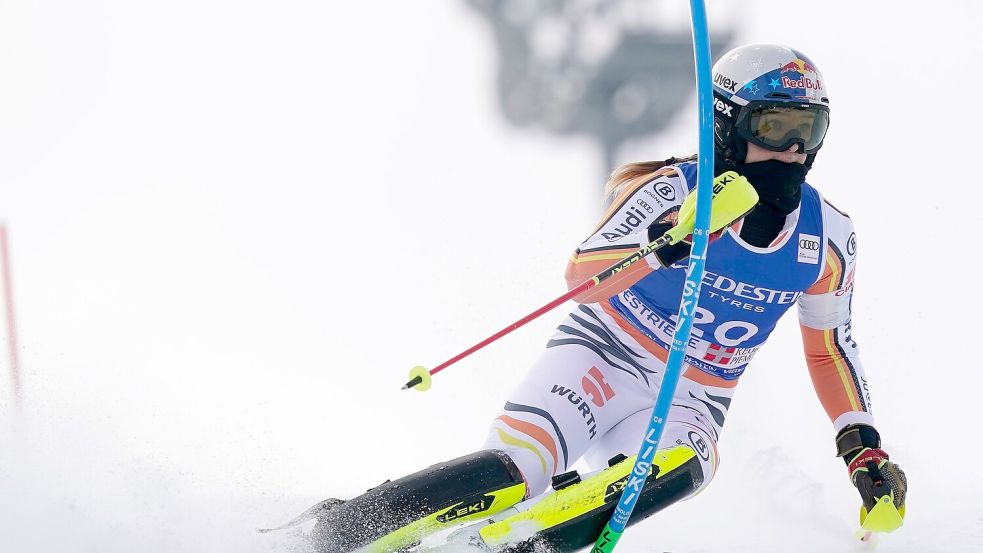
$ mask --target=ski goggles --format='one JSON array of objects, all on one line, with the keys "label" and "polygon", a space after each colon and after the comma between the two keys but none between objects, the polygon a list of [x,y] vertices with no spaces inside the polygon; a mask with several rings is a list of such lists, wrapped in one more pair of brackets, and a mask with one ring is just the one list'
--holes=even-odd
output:
[{"label": "ski goggles", "polygon": [[770,151],[786,151],[794,144],[800,144],[801,153],[811,154],[817,152],[822,145],[829,123],[829,109],[825,106],[813,104],[796,104],[765,102],[751,102],[740,110],[735,126],[738,135],[746,140]]}]

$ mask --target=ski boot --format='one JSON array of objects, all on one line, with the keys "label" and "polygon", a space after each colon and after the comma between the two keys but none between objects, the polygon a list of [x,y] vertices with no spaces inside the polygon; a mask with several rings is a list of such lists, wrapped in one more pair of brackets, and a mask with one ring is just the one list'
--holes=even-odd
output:
[{"label": "ski boot", "polygon": [[312,508],[317,521],[310,535],[311,548],[318,553],[387,553],[405,550],[419,543],[425,536],[466,523],[480,520],[510,507],[525,497],[526,487],[517,468],[505,453],[493,450],[486,450],[433,466],[395,481],[388,481],[351,500],[334,504],[328,509]]},{"label": "ski boot", "polygon": [[[594,544],[602,532],[628,483],[635,459],[620,455],[610,459],[608,468],[582,479],[575,471],[556,476],[553,480],[554,492],[541,495],[511,507],[485,521],[457,530],[449,536],[447,545],[423,549],[427,553],[459,552],[464,551],[505,553],[532,553],[536,551],[549,551],[553,553],[569,553]],[[639,497],[629,523],[633,525],[671,504],[692,494],[704,481],[698,458],[690,447],[682,445],[657,452],[653,461],[653,466]]]}]

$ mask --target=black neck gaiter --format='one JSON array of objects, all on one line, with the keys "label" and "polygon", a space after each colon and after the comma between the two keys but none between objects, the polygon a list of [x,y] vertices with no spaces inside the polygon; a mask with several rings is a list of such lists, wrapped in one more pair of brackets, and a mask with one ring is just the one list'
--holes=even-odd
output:
[{"label": "black neck gaiter", "polygon": [[715,161],[715,175],[728,171],[734,171],[747,178],[759,195],[759,202],[745,218],[740,237],[755,247],[767,247],[773,241],[784,226],[786,216],[798,207],[801,199],[801,186],[810,168],[808,165],[771,160],[752,163],[730,163],[716,156]]}]

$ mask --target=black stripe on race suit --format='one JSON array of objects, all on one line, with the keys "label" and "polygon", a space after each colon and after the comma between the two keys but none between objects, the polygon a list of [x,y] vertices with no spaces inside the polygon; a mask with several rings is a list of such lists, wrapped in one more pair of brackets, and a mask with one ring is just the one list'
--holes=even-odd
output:
[{"label": "black stripe on race suit", "polygon": [[844,257],[832,239],[827,241],[829,250],[833,252],[838,259],[841,268],[839,278],[835,288],[838,290],[843,286],[846,276],[846,262]]},{"label": "black stripe on race suit", "polygon": [[[852,381],[855,387],[862,411],[869,412],[868,407],[864,399],[864,391],[859,381],[858,375],[854,366],[840,342],[840,337],[841,333],[839,328],[833,329],[833,343],[841,358],[848,368],[850,372]],[[850,333],[849,323],[845,328],[844,337],[844,341],[850,342],[852,339]]]},{"label": "black stripe on race suit", "polygon": [[586,322],[572,313],[571,316],[572,318],[587,328],[592,330],[599,335],[606,336],[610,343],[617,344],[624,352],[642,360],[644,356],[635,352],[626,344],[617,338],[607,326],[601,320],[596,313],[582,305],[579,310],[593,319],[596,324]]},{"label": "black stripe on race suit", "polygon": [[568,466],[568,451],[565,439],[558,425],[551,415],[546,411],[542,409],[525,405],[507,402],[504,408],[506,411],[521,412],[526,412],[540,416],[546,419],[552,426],[559,442],[564,456],[564,471]]},{"label": "black stripe on race suit", "polygon": [[[592,311],[582,305],[579,310],[594,319],[593,323],[571,312],[570,317],[582,327],[593,332],[597,337],[592,336],[580,329],[565,325],[560,325],[557,329],[578,338],[564,339],[555,339],[548,342],[547,347],[554,347],[558,345],[569,344],[581,345],[590,349],[596,353],[610,365],[637,378],[641,377],[647,385],[651,385],[646,374],[655,374],[655,371],[646,368],[632,358],[643,358],[616,337]],[[637,370],[637,374],[612,361],[604,352],[631,366]]]},{"label": "black stripe on race suit", "polygon": [[690,392],[689,396],[694,399],[701,402],[706,406],[717,425],[722,428],[725,420],[725,413],[719,408],[705,400],[701,399]]},{"label": "black stripe on race suit", "polygon": [[570,334],[574,334],[582,337],[578,338],[555,339],[551,340],[547,343],[547,348],[563,345],[579,345],[587,348],[593,351],[610,366],[626,373],[636,378],[642,377],[648,386],[650,382],[644,372],[637,373],[616,363],[607,356],[605,352],[610,350],[609,346],[599,343],[591,337],[578,332],[570,327],[560,326],[559,329]]},{"label": "black stripe on race suit", "polygon": [[[700,424],[694,425],[712,434],[712,438],[715,443],[719,440],[719,435],[715,427],[706,420],[706,413],[690,405],[674,402],[671,407],[674,408],[686,409],[696,414],[695,419]],[[692,425],[692,422],[683,422]]]},{"label": "black stripe on race suit", "polygon": [[631,365],[640,371],[654,375],[654,371],[647,369],[629,355],[642,358],[628,349],[626,345],[621,342],[611,334],[609,330],[602,326],[594,325],[576,316],[572,318],[581,325],[599,335],[601,340],[599,340],[585,333],[581,330],[564,325],[560,325],[559,329],[570,334],[594,341],[602,348],[622,361]]},{"label": "black stripe on race suit", "polygon": [[708,393],[704,392],[707,397],[711,400],[715,401],[723,405],[727,409],[729,409],[731,402],[731,398],[723,396],[715,396]]}]

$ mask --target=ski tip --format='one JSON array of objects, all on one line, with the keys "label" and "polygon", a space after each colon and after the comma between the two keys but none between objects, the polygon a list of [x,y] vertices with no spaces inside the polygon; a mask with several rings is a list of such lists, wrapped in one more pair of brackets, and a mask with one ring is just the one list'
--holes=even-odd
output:
[{"label": "ski tip", "polygon": [[289,523],[284,525],[276,527],[270,528],[256,528],[256,532],[260,534],[265,534],[280,531],[291,527],[293,523]]}]

